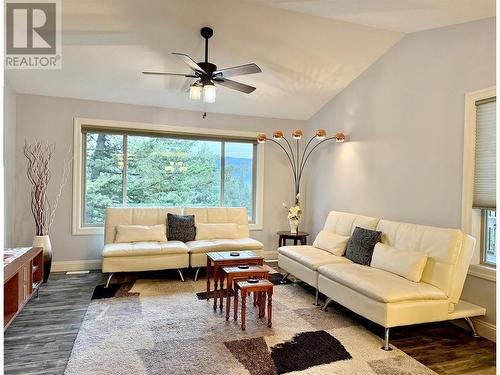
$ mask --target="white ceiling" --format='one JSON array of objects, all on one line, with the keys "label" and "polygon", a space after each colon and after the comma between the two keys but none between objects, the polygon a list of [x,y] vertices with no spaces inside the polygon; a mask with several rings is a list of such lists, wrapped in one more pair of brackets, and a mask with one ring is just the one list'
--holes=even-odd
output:
[{"label": "white ceiling", "polygon": [[477,20],[496,16],[496,0],[247,0],[254,2],[311,15],[319,16],[398,32],[409,33]]},{"label": "white ceiling", "polygon": [[[294,119],[308,119],[330,99],[344,88],[398,41],[404,34],[386,29],[400,29],[382,22],[396,17],[401,24],[406,24],[401,18],[412,14],[400,4],[430,3],[430,1],[388,0],[301,1],[255,0],[246,1],[224,0],[152,0],[148,1],[128,0],[63,0],[63,48],[62,52],[63,66],[62,70],[6,70],[7,79],[16,92],[166,107],[202,111]],[[143,76],[141,70],[153,70],[188,73],[189,69],[170,52],[188,53],[196,61],[201,61],[203,56],[203,41],[198,30],[203,26],[212,26],[215,32],[210,42],[210,60],[221,68],[253,62],[259,64],[263,73],[233,78],[258,88],[250,96],[220,86],[215,104],[206,104],[189,100],[187,93],[181,90],[185,78],[175,77]],[[368,19],[380,29],[329,18],[307,15],[299,12],[316,13],[333,17],[336,4],[343,4],[337,18],[344,18],[349,21],[369,24]],[[453,0],[455,4],[470,4],[467,0]],[[431,3],[451,3],[445,0],[436,0]],[[349,5],[356,3],[364,12]],[[478,3],[491,3],[485,0],[473,0]]]}]

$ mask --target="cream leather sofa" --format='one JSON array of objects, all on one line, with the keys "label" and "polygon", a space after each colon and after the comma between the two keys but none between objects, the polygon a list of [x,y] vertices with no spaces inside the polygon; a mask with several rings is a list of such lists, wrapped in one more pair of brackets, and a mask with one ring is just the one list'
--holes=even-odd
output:
[{"label": "cream leather sofa", "polygon": [[[259,254],[265,248],[259,241],[249,238],[249,229],[246,208],[180,208],[164,207],[144,208],[126,207],[124,208],[107,208],[106,213],[104,239],[104,247],[102,251],[102,267],[103,273],[110,273],[107,283],[107,287],[114,273],[171,269],[177,269],[182,280],[184,281],[181,269],[189,267],[197,267],[195,279],[197,279],[200,267],[206,266],[206,253],[216,251],[252,250]],[[132,242],[128,243],[116,242],[116,226],[121,225],[157,225],[166,223],[168,213],[175,214],[195,215],[195,224],[217,224],[232,223],[237,224],[237,238],[228,239],[218,238],[191,241],[186,243],[178,241],[152,242]]]},{"label": "cream leather sofa", "polygon": [[485,309],[460,300],[461,294],[476,240],[456,229],[447,229],[392,221],[333,211],[328,214],[323,230],[343,236],[350,236],[357,226],[382,232],[381,242],[398,250],[425,252],[428,257],[424,267],[420,282],[415,282],[390,272],[377,268],[355,264],[344,256],[338,256],[313,246],[285,246],[278,249],[278,258],[279,266],[296,277],[316,288],[316,305],[319,291],[328,297],[323,309],[333,300],[360,315],[376,323],[385,327],[385,341],[383,349],[389,350],[389,328],[399,326],[465,318],[471,329],[476,334],[470,317],[485,315]]}]

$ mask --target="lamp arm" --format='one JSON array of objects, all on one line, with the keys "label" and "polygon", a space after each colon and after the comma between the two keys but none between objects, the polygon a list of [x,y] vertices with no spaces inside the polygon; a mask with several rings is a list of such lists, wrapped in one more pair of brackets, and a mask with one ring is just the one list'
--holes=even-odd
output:
[{"label": "lamp arm", "polygon": [[[296,163],[297,175],[299,175],[299,168],[300,170],[299,164],[300,148],[299,139],[296,139]],[[296,179],[295,194],[294,200],[297,200],[297,195],[299,194],[300,182],[300,176]]]},{"label": "lamp arm", "polygon": [[305,159],[304,162],[303,162],[300,170],[298,179],[300,180],[302,173],[307,162],[310,156],[317,147],[323,143],[327,141],[335,139],[337,137],[331,137],[323,140],[318,143],[310,150]]},{"label": "lamp arm", "polygon": [[268,141],[270,141],[278,145],[283,151],[286,155],[289,161],[292,171],[294,175],[294,179],[295,185],[297,182],[297,173],[295,169],[294,164],[292,161],[293,160],[291,156],[290,156],[285,148],[278,142],[273,139],[268,139]]},{"label": "lamp arm", "polygon": [[293,151],[293,150],[289,141],[284,137],[281,139],[284,139],[287,144],[290,151],[291,159],[293,160],[293,164],[292,168],[295,170],[297,170],[297,166],[295,164],[295,157]]},{"label": "lamp arm", "polygon": [[306,146],[303,151],[300,166],[300,170],[302,170],[304,163],[304,156],[305,156],[308,149],[313,140],[317,137],[315,136],[313,136],[308,142],[306,145]]}]

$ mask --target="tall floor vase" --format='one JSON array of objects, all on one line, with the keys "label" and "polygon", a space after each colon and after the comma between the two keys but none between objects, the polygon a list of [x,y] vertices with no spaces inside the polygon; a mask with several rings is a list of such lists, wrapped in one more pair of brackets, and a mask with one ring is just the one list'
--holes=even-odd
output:
[{"label": "tall floor vase", "polygon": [[43,282],[46,283],[49,277],[52,261],[52,248],[50,238],[48,235],[44,235],[40,236],[34,236],[33,247],[42,247],[43,249],[44,269]]}]

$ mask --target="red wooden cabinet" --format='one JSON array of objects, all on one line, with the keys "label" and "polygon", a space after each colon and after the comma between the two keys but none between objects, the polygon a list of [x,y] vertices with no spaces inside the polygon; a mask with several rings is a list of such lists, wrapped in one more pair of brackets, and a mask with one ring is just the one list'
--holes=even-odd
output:
[{"label": "red wooden cabinet", "polygon": [[4,249],[4,331],[15,317],[38,289],[43,281],[43,249],[38,246],[33,248],[20,248]]}]

